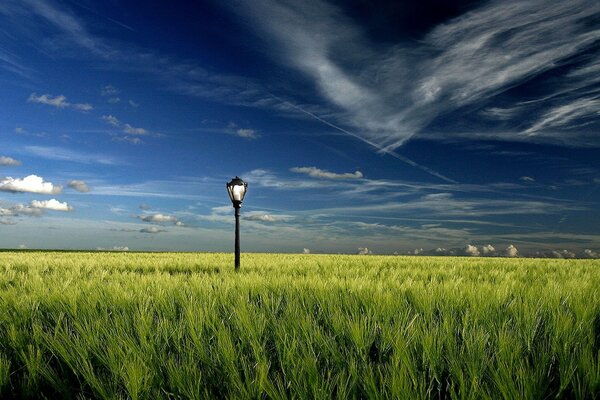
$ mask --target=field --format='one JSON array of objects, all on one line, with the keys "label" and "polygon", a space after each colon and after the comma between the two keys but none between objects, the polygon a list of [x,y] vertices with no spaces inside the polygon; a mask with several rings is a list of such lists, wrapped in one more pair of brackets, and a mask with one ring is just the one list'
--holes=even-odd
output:
[{"label": "field", "polygon": [[1,252],[0,257],[0,398],[275,398],[395,398],[418,399],[443,398],[600,398],[600,260],[579,260],[244,254],[240,273],[234,273],[232,254],[154,253]]}]

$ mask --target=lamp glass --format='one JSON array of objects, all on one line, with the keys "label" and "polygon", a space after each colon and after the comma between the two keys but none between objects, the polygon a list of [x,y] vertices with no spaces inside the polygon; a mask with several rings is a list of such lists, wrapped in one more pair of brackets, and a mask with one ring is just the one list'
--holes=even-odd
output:
[{"label": "lamp glass", "polygon": [[234,204],[241,204],[245,196],[247,189],[247,183],[238,177],[233,178],[227,185],[227,188],[229,196],[231,200]]}]

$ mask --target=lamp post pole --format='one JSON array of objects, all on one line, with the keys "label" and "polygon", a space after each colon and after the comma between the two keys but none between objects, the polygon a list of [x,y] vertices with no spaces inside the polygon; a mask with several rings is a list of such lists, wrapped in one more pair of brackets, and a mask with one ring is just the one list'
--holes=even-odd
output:
[{"label": "lamp post pole", "polygon": [[239,271],[240,265],[240,234],[239,225],[240,209],[240,205],[238,204],[234,204],[235,212],[235,271]]},{"label": "lamp post pole", "polygon": [[240,268],[240,231],[239,227],[240,209],[247,190],[248,184],[238,177],[237,176],[226,184],[227,189],[230,199],[235,210],[235,262],[234,264],[236,273]]}]

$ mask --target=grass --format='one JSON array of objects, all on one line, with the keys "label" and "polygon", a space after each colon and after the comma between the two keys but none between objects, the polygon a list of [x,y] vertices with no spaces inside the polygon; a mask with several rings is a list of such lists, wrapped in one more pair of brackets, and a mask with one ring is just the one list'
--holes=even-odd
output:
[{"label": "grass", "polygon": [[133,399],[182,398],[392,398],[397,399],[478,398],[600,398],[600,260],[578,260],[243,254],[241,272],[234,273],[232,255],[179,253],[117,253],[1,252],[0,257],[0,398],[129,398]]}]

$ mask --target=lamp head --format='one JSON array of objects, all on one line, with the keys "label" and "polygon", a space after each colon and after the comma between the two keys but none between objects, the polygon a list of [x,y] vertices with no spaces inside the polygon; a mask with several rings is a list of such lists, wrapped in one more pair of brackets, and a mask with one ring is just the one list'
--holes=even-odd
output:
[{"label": "lamp head", "polygon": [[226,185],[228,192],[230,198],[234,207],[239,208],[244,199],[247,190],[248,184],[240,178],[236,176]]}]

